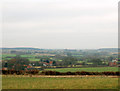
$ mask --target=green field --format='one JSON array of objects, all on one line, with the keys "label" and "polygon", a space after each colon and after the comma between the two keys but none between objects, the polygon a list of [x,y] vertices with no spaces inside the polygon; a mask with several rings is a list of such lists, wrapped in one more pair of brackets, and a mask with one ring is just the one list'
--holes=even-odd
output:
[{"label": "green field", "polygon": [[[35,58],[35,55],[19,55],[24,58],[28,58],[30,62],[31,61],[40,61],[40,59]],[[7,58],[10,57],[16,57],[16,54],[2,54],[4,55],[0,55],[1,58],[2,56],[3,60],[11,60],[13,58]]]},{"label": "green field", "polygon": [[17,55],[15,54],[2,54],[2,57],[9,57],[7,56],[11,57],[15,57]]},{"label": "green field", "polygon": [[11,60],[11,58],[6,58],[9,57],[15,57],[17,55],[15,54],[4,54],[0,55],[0,57],[4,60]]},{"label": "green field", "polygon": [[99,72],[110,71],[114,71],[114,72],[118,71],[118,67],[90,67],[86,68],[62,68],[48,69],[44,69],[47,70],[55,71],[62,72],[72,72],[81,71],[94,72]]},{"label": "green field", "polygon": [[20,55],[21,57],[30,58],[34,58],[36,56],[32,55]]},{"label": "green field", "polygon": [[5,89],[117,89],[118,85],[118,78],[101,77],[84,77],[76,78],[78,77],[70,78],[52,78],[36,77],[13,77],[7,76],[9,77],[5,76],[7,77],[4,76],[2,80],[2,88]]},{"label": "green field", "polygon": [[40,61],[40,59],[30,58],[28,58],[30,62],[31,61]]}]

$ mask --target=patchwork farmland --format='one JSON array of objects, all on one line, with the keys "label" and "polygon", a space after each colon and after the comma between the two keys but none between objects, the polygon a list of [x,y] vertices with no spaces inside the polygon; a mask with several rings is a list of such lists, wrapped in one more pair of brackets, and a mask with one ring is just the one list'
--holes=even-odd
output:
[{"label": "patchwork farmland", "polygon": [[119,70],[118,68],[119,64],[116,52],[116,50],[106,50],[77,50],[59,50],[39,49],[23,49],[19,48],[17,49],[3,49],[3,53],[0,57],[2,58],[2,63],[3,67],[2,70],[4,74],[2,76],[2,85],[3,89],[116,89],[118,88],[118,84]]}]

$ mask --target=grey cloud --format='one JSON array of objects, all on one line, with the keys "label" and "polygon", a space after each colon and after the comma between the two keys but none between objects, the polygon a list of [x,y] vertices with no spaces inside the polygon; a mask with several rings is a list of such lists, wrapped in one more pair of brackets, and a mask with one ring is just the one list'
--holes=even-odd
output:
[{"label": "grey cloud", "polygon": [[3,46],[9,46],[7,47],[18,46],[30,46],[44,48],[89,48],[110,47],[116,47],[117,45],[117,8],[116,6],[112,6],[113,1],[115,0],[103,0],[105,1],[99,0],[48,0],[25,0],[27,1],[19,0],[4,0],[3,13],[3,42]]}]

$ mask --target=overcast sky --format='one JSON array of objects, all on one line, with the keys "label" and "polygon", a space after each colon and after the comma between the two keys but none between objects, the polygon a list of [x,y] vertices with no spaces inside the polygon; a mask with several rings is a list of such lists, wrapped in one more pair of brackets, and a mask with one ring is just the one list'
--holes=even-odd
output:
[{"label": "overcast sky", "polygon": [[50,48],[54,49],[55,48],[60,49],[64,48],[77,49],[91,49],[111,47],[118,47],[118,0],[4,0],[2,5],[3,25],[2,37],[3,47],[29,47],[46,48]]}]

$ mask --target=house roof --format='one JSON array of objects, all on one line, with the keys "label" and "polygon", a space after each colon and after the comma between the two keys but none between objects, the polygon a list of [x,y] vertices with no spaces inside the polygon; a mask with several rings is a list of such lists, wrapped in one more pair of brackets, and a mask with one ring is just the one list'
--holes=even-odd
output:
[{"label": "house roof", "polygon": [[53,62],[53,61],[48,62],[50,63],[44,62],[43,63],[47,65],[54,63]]}]

